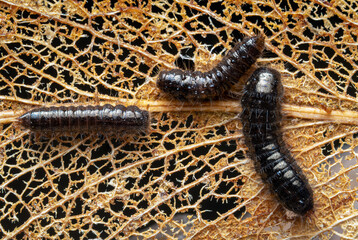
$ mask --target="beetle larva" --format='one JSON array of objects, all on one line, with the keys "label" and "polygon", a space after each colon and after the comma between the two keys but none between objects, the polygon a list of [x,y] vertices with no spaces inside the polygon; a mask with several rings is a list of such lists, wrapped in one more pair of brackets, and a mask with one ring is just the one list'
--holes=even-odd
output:
[{"label": "beetle larva", "polygon": [[283,142],[282,135],[280,128],[281,110],[281,101],[283,93],[283,87],[281,82],[280,75],[277,71],[269,68],[258,68],[249,79],[245,87],[241,101],[243,109],[241,119],[244,126],[243,131],[246,143],[248,146],[251,156],[255,162],[256,168],[260,174],[264,182],[268,183],[273,191],[284,206],[288,209],[298,214],[304,214],[313,208],[313,202],[312,191],[306,178]]},{"label": "beetle larva", "polygon": [[176,98],[181,99],[194,100],[215,98],[222,95],[232,87],[238,80],[256,61],[260,56],[264,49],[264,37],[260,35],[252,37],[246,38],[241,42],[235,45],[227,54],[214,68],[207,72],[195,71],[186,71],[179,69],[175,69],[168,71],[164,71],[160,72],[157,82],[158,88]]},{"label": "beetle larva", "polygon": [[130,106],[126,107],[122,105],[118,105],[114,106],[107,104],[103,106],[71,106],[49,107],[43,107],[31,110],[27,112],[18,118],[20,124],[29,129],[35,131],[50,131],[81,132],[79,131],[92,132],[97,131],[103,133],[108,132],[131,131],[145,131],[149,125],[149,111],[142,110],[135,106]]}]

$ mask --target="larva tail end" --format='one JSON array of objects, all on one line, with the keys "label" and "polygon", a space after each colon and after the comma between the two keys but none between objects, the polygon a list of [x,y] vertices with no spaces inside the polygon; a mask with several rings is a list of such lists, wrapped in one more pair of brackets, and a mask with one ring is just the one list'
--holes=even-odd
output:
[{"label": "larva tail end", "polygon": [[307,201],[304,207],[297,212],[297,213],[301,215],[305,215],[313,211],[314,204],[313,203],[312,194],[308,200],[307,198]]},{"label": "larva tail end", "polygon": [[258,35],[257,35],[251,38],[253,38],[253,41],[256,47],[261,53],[261,55],[265,47],[265,36],[260,34]]},{"label": "larva tail end", "polygon": [[30,128],[30,122],[29,118],[30,116],[30,112],[27,112],[25,113],[19,117],[17,119],[16,124],[20,125],[26,128]]}]

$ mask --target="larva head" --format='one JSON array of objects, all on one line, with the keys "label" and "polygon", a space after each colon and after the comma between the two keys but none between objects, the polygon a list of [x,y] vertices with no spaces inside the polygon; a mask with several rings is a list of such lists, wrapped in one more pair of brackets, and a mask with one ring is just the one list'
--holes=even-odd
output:
[{"label": "larva head", "polygon": [[181,84],[182,80],[183,71],[178,69],[172,69],[174,70],[166,71],[161,71],[158,77],[157,82],[157,87],[163,91],[166,92],[170,91],[172,89],[176,89]]},{"label": "larva head", "polygon": [[[146,132],[149,130],[150,126],[150,113],[147,111],[139,109],[137,106],[131,105],[126,108],[126,115],[127,119],[126,121],[131,123],[131,126],[136,130],[140,132]],[[117,106],[120,107],[121,105]]]},{"label": "larva head", "polygon": [[279,72],[273,69],[269,68],[263,68],[265,67],[255,70],[255,71],[249,79],[246,86],[246,90],[256,93],[267,95],[273,94],[279,97],[282,96],[283,91],[283,87],[281,82],[281,78]]}]

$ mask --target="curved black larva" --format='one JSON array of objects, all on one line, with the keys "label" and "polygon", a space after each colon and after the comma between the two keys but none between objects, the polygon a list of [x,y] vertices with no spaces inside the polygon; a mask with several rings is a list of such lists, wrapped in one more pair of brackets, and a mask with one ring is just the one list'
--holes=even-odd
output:
[{"label": "curved black larva", "polygon": [[178,99],[190,99],[194,100],[203,99],[209,99],[223,95],[231,86],[235,84],[238,80],[256,61],[260,56],[264,49],[264,37],[262,35],[246,38],[227,53],[227,55],[211,70],[206,72],[196,71],[186,71],[178,69],[174,69],[169,71],[164,71],[160,72],[157,82],[158,88]]},{"label": "curved black larva", "polygon": [[44,107],[31,110],[18,118],[20,124],[29,129],[35,131],[42,131],[46,132],[50,131],[79,132],[83,131],[88,132],[99,132],[103,133],[110,132],[118,132],[145,131],[149,125],[149,111],[142,110],[135,106],[130,106],[126,107],[122,105],[118,105],[114,106],[107,104],[103,106],[72,106],[50,107]]},{"label": "curved black larva", "polygon": [[245,86],[244,93],[241,100],[243,111],[241,115],[241,119],[244,126],[243,130],[246,143],[250,151],[251,157],[254,159],[257,170],[261,175],[262,179],[269,184],[271,188],[278,198],[286,208],[298,214],[302,215],[313,208],[313,204],[312,191],[306,178],[283,142],[280,129],[281,109],[281,101],[283,89],[279,73],[275,70],[267,68],[258,68],[252,75]]}]

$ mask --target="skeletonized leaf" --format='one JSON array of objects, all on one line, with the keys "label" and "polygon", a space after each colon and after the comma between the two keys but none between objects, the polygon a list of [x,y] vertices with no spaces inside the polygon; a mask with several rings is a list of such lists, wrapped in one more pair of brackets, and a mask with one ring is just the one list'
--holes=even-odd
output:
[{"label": "skeletonized leaf", "polygon": [[[178,239],[186,238],[201,239],[329,239],[334,236],[344,239],[357,239],[357,142],[358,22],[358,7],[354,1],[189,1],[91,1],[0,0],[0,167],[0,238],[28,238],[143,239],[147,238]],[[315,213],[304,218],[298,217],[290,219],[254,170],[243,141],[242,126],[236,115],[242,110],[238,99],[227,97],[218,100],[193,104],[176,101],[160,92],[154,84],[160,70],[195,65],[196,69],[207,70],[221,59],[225,52],[245,36],[259,33],[266,35],[266,52],[256,65],[273,67],[281,72],[285,89],[283,132],[286,141],[309,180],[314,192]],[[16,118],[33,107],[55,105],[92,105],[104,103],[134,105],[152,112],[151,128],[148,134],[136,134],[125,136],[71,133],[55,133],[44,136],[33,134],[16,123]],[[239,96],[244,78],[233,92]]]}]

